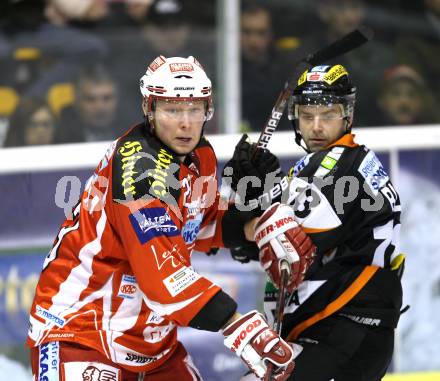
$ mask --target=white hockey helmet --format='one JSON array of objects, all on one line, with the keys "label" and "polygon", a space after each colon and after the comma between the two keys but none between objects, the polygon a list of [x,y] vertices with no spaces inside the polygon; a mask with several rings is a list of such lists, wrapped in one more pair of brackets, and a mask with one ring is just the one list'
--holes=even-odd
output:
[{"label": "white hockey helmet", "polygon": [[155,100],[160,99],[176,101],[197,101],[201,100],[206,101],[206,112],[205,121],[209,120],[213,117],[214,110],[211,93],[211,82],[200,63],[192,56],[186,58],[178,57],[171,57],[167,58],[161,55],[156,58],[148,67],[146,73],[140,78],[140,91],[146,102],[148,119],[152,120]]}]

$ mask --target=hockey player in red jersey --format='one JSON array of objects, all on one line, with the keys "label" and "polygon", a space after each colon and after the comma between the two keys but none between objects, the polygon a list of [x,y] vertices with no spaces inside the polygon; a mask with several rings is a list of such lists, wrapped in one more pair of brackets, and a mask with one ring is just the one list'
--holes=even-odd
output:
[{"label": "hockey player in red jersey", "polygon": [[[283,259],[289,262],[292,275],[287,284],[281,336],[293,346],[295,367],[288,380],[339,381],[378,381],[383,377],[391,360],[394,341],[394,330],[399,319],[402,296],[400,278],[402,274],[404,258],[399,251],[400,207],[399,197],[379,159],[370,149],[355,142],[352,128],[356,89],[352,84],[347,70],[342,65],[322,65],[311,68],[301,75],[290,99],[288,115],[293,123],[297,143],[308,153],[296,163],[286,178],[282,179],[266,194],[258,194],[258,202],[272,198],[272,206],[250,224],[255,224],[255,240],[258,246],[260,262],[270,277],[265,294],[265,312],[269,321],[274,313],[280,280],[280,264]],[[259,173],[252,165],[252,146],[242,138],[236,148],[234,157],[226,166],[231,166],[235,175],[232,184],[234,189],[240,188],[238,179]],[[291,243],[297,240],[297,248],[306,232],[318,249],[315,258],[296,253]],[[249,233],[243,245],[248,248],[241,253],[237,249],[236,258],[252,257],[249,241],[254,239]],[[246,200],[256,196],[255,189],[249,189]],[[260,173],[260,179],[264,180],[266,173]],[[303,229],[295,233],[300,225]],[[248,375],[247,380],[256,379]],[[279,189],[286,189],[282,195]]]},{"label": "hockey player in red jersey", "polygon": [[[220,205],[216,182],[216,158],[211,146],[203,136],[203,126],[213,115],[210,81],[198,61],[192,57],[184,58],[159,56],[149,66],[140,83],[145,122],[133,127],[111,145],[88,182],[80,200],[61,227],[50,252],[45,260],[32,307],[27,343],[31,348],[32,369],[36,380],[83,380],[91,374],[101,374],[99,379],[114,380],[183,381],[200,380],[201,376],[177,338],[177,326],[187,326],[202,330],[221,331],[225,338],[225,345],[238,355],[259,378],[265,375],[268,363],[273,363],[279,380],[286,379],[293,367],[293,350],[268,325],[263,316],[254,310],[241,316],[234,301],[218,286],[196,272],[191,266],[191,251],[196,250],[207,252],[212,247],[220,247],[233,240],[229,235],[242,236],[246,233],[223,228],[226,205]],[[260,151],[260,166],[266,166],[265,153]]]}]

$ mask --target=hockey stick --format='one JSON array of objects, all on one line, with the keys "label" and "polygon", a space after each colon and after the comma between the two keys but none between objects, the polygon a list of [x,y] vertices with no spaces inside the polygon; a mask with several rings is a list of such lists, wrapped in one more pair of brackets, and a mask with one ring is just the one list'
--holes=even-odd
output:
[{"label": "hockey stick", "polygon": [[[281,283],[277,300],[275,312],[273,329],[277,334],[281,336],[282,325],[282,321],[284,316],[285,294],[285,288],[288,280],[290,276],[290,268],[289,264],[286,260],[282,260],[280,265],[281,271]],[[263,381],[270,381],[273,369],[273,364],[269,363],[267,366],[267,370]]]},{"label": "hockey stick", "polygon": [[372,31],[365,27],[361,27],[353,31],[329,45],[315,52],[308,55],[296,63],[293,76],[288,79],[285,83],[284,88],[278,97],[272,110],[271,114],[266,123],[263,130],[260,135],[256,147],[266,149],[269,142],[279,123],[286,106],[288,100],[294,88],[299,75],[309,66],[315,66],[324,62],[335,58],[359,47],[371,39],[373,35]]}]

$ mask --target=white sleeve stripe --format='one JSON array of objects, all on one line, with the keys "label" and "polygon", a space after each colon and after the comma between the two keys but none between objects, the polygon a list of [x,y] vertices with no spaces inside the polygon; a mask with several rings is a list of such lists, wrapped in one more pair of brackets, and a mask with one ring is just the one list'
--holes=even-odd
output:
[{"label": "white sleeve stripe", "polygon": [[94,256],[98,254],[102,249],[101,240],[107,221],[106,213],[102,210],[101,215],[97,224],[96,229],[97,236],[94,240],[84,245],[79,252],[78,259],[79,257],[80,263],[74,268],[73,268],[66,280],[61,285],[58,293],[52,297],[52,305],[49,310],[52,313],[58,316],[64,316],[79,309],[76,305],[83,290],[87,287],[88,283],[87,281],[93,274],[92,268]]}]

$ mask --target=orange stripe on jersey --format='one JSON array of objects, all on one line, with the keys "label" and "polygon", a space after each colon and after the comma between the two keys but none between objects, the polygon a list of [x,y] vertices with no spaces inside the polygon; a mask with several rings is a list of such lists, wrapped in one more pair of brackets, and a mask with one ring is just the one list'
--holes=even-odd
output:
[{"label": "orange stripe on jersey", "polygon": [[369,281],[379,268],[378,266],[367,266],[355,280],[339,297],[329,304],[321,311],[312,316],[296,326],[289,334],[286,340],[288,341],[292,341],[298,338],[299,334],[317,322],[333,314],[349,302],[366,284]]}]

